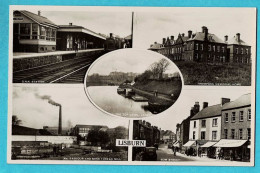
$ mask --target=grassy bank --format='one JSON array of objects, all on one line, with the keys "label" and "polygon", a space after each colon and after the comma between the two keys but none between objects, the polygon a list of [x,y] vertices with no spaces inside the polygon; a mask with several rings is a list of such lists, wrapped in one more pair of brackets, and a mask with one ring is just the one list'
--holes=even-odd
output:
[{"label": "grassy bank", "polygon": [[184,84],[187,85],[196,85],[201,83],[204,84],[209,83],[212,85],[242,85],[247,86],[251,85],[251,66],[243,64],[234,64],[230,65],[226,64],[209,64],[193,62],[186,62],[182,61],[180,62],[175,62],[178,67],[182,73],[184,80]]}]

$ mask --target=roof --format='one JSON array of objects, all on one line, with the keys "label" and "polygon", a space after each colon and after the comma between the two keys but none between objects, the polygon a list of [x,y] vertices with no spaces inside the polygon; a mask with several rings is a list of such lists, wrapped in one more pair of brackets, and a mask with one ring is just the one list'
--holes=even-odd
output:
[{"label": "roof", "polygon": [[74,127],[83,128],[91,128],[95,127],[102,128],[109,128],[107,126],[97,125],[84,125],[78,124]]},{"label": "roof", "polygon": [[37,129],[21,126],[17,125],[13,125],[12,128],[12,135],[52,135],[51,133],[44,129]]},{"label": "roof", "polygon": [[216,144],[218,142],[212,142],[210,141],[201,146],[203,148],[207,148],[212,146]]},{"label": "roof", "polygon": [[186,147],[189,147],[195,144],[195,141],[189,141],[182,146]]},{"label": "roof", "polygon": [[245,94],[241,96],[237,99],[233,101],[229,102],[222,106],[224,107],[222,108],[223,110],[237,108],[237,107],[241,107],[251,105],[251,93],[247,93],[249,94]]},{"label": "roof", "polygon": [[[226,43],[214,34],[208,33],[208,40],[209,42],[222,43]],[[196,32],[194,37],[187,40],[188,41],[196,40],[203,41],[204,41],[205,35],[205,33],[201,32]]]},{"label": "roof", "polygon": [[191,120],[200,119],[213,117],[218,116],[222,115],[221,114],[222,107],[221,104],[217,104],[217,105],[210,106],[203,109],[192,117]]},{"label": "roof", "polygon": [[129,35],[123,39],[130,40],[132,39],[132,35]]},{"label": "roof", "polygon": [[45,25],[50,25],[56,27],[58,27],[58,25],[57,25],[51,21],[47,18],[33,13],[25,10],[21,10],[18,12],[20,12],[24,15],[37,23]]},{"label": "roof", "polygon": [[221,139],[219,142],[214,145],[214,147],[221,147],[225,148],[234,147],[239,147],[243,145],[248,141],[246,140],[242,140],[226,139]]},{"label": "roof", "polygon": [[239,45],[250,46],[246,43],[242,40],[243,39],[237,40],[239,39],[235,36],[233,37],[226,42],[228,45],[237,44],[235,45]]},{"label": "roof", "polygon": [[82,26],[74,25],[59,25],[59,29],[58,31],[62,32],[62,31],[64,32],[71,31],[71,29],[72,29],[76,30],[73,32],[82,32],[98,37],[102,39],[106,39],[107,37],[104,36],[104,34],[97,33],[93,31]]},{"label": "roof", "polygon": [[155,43],[151,45],[149,49],[153,50],[157,50],[161,49],[162,44],[158,43]]}]

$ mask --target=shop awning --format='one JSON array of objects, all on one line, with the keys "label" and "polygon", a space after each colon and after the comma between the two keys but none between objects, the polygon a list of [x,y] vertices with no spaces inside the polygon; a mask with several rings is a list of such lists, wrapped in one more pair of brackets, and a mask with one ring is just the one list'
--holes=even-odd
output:
[{"label": "shop awning", "polygon": [[226,148],[239,147],[243,145],[248,141],[246,140],[238,140],[226,139],[222,139],[213,146],[215,147],[221,147]]},{"label": "shop awning", "polygon": [[187,147],[188,147],[192,146],[195,142],[196,141],[189,141],[182,146]]},{"label": "shop awning", "polygon": [[209,142],[211,141],[208,142],[201,146],[203,148],[207,148],[212,146],[218,142]]}]

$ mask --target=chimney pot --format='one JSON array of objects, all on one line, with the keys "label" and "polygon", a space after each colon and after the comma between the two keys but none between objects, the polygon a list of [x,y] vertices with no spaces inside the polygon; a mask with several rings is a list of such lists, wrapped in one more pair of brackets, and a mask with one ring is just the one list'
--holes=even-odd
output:
[{"label": "chimney pot", "polygon": [[113,36],[113,33],[110,33],[110,38],[114,37]]},{"label": "chimney pot", "polygon": [[182,37],[186,36],[184,35],[186,34],[182,33]]},{"label": "chimney pot", "polygon": [[240,42],[240,33],[238,33],[236,34],[237,38],[237,41]]},{"label": "chimney pot", "polygon": [[70,26],[72,26],[72,23],[69,23]]},{"label": "chimney pot", "polygon": [[171,36],[171,40],[174,40],[174,36]]}]

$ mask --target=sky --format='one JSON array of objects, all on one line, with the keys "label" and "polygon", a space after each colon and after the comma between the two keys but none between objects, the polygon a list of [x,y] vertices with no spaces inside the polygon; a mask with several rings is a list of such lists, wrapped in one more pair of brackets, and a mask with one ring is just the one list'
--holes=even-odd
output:
[{"label": "sky", "polygon": [[129,120],[119,117],[111,116],[104,113],[97,109],[88,99],[85,93],[83,85],[49,85],[51,84],[37,85],[30,84],[25,86],[13,86],[13,110],[12,114],[18,116],[18,118],[22,120],[22,125],[33,128],[41,128],[44,126],[58,127],[58,123],[59,107],[49,104],[47,100],[42,99],[38,96],[50,96],[52,100],[57,103],[62,105],[62,121],[63,127],[67,127],[71,123],[73,127],[77,124],[96,125],[106,125],[110,128],[121,126],[128,128]]},{"label": "sky", "polygon": [[230,98],[232,101],[238,98],[244,94],[250,93],[252,87],[234,86],[217,86],[219,87],[211,86],[184,86],[178,99],[175,104],[165,111],[160,114],[153,116],[145,118],[143,119],[151,123],[151,125],[156,126],[164,130],[171,130],[176,133],[176,123],[180,123],[190,115],[190,111],[194,104],[198,101],[200,105],[200,111],[203,106],[203,102],[208,102],[208,106],[216,105],[220,103],[221,98]]},{"label": "sky", "polygon": [[[150,47],[154,42],[162,43],[162,38],[169,37],[173,35],[176,40],[179,33],[185,33],[186,37],[188,34],[188,30],[192,30],[194,34],[194,32],[201,32],[202,26],[206,26],[208,28],[208,32],[217,35],[220,39],[224,40],[224,36],[227,35],[231,38],[237,34],[235,33],[241,33],[241,39],[250,45],[254,46],[256,37],[256,9],[250,8],[167,8],[160,10],[157,8],[151,12],[147,10],[143,12],[136,12],[134,22],[134,46],[137,48],[142,48],[146,49]],[[255,49],[253,46],[251,49]]]},{"label": "sky", "polygon": [[[163,56],[157,53],[150,51],[146,50],[132,49],[122,49],[120,50],[114,51],[110,53],[106,54],[95,61],[89,69],[88,71],[88,75],[93,75],[91,74],[97,73],[103,75],[107,75],[111,72],[115,71],[120,72],[127,72],[142,73],[149,68],[149,66],[155,62],[157,62],[163,58],[165,58]],[[173,73],[178,71],[178,69],[175,64],[168,60],[170,64],[165,72],[166,73]]]}]

